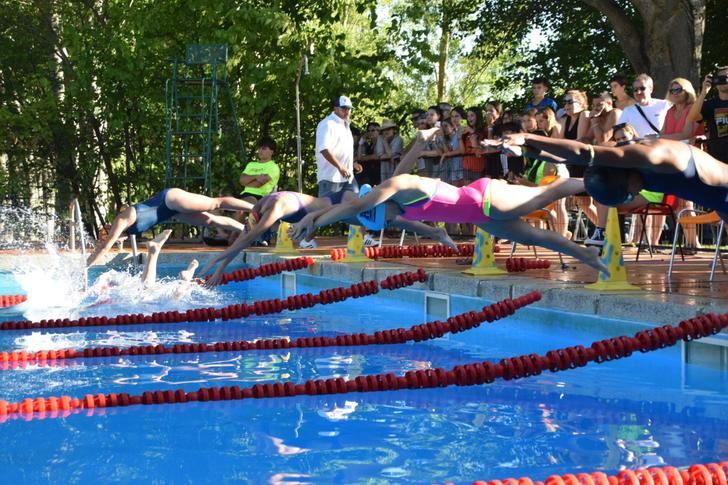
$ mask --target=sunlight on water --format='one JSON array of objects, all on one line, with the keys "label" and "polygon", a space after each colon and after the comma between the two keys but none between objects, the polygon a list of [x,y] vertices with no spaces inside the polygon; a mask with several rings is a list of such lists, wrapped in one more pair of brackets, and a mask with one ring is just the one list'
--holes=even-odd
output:
[{"label": "sunlight on water", "polygon": [[156,311],[181,310],[195,307],[215,305],[223,300],[216,292],[205,289],[194,283],[179,281],[175,278],[162,278],[153,284],[145,287],[142,283],[140,274],[132,269],[124,271],[110,270],[100,275],[87,290],[85,263],[79,254],[68,253],[68,224],[55,217],[27,209],[11,208],[0,208],[0,249],[9,249],[19,254],[13,258],[12,274],[28,298],[26,302],[13,308],[14,313],[20,312],[24,318],[34,321],[59,318],[78,318],[82,316],[111,316],[123,313],[148,313]]}]

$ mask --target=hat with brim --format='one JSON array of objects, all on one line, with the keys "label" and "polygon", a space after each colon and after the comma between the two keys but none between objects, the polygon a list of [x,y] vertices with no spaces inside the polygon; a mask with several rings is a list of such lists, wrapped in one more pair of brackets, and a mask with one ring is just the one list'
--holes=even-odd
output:
[{"label": "hat with brim", "polygon": [[342,95],[334,99],[333,105],[334,107],[345,108],[353,109],[353,104],[350,98]]},{"label": "hat with brim", "polygon": [[[358,214],[357,218],[358,218],[362,225],[371,230],[380,230],[384,228],[386,224],[385,215],[386,204],[382,203],[374,207]],[[360,187],[359,196],[361,198],[367,195],[373,189],[369,184],[365,184]]]},{"label": "hat with brim", "polygon": [[388,129],[395,128],[395,130],[398,126],[394,121],[390,120],[384,120],[380,128],[381,132]]}]

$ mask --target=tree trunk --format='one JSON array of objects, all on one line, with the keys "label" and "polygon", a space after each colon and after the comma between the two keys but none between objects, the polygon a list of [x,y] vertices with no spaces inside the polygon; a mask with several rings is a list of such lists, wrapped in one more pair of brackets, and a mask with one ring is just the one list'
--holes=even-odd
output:
[{"label": "tree trunk", "polygon": [[442,102],[445,95],[445,92],[447,80],[447,65],[451,32],[450,17],[448,14],[447,0],[443,0],[442,7],[442,12],[441,35],[439,46],[438,77],[437,78],[437,101],[438,103]]},{"label": "tree trunk", "polygon": [[73,182],[76,178],[77,173],[75,164],[73,142],[74,138],[71,126],[68,121],[63,118],[64,104],[61,74],[61,67],[55,53],[63,48],[59,44],[52,3],[36,0],[35,4],[42,19],[46,37],[48,41],[47,48],[49,63],[52,68],[48,70],[48,78],[55,97],[57,120],[52,126],[52,147],[53,153],[52,158],[54,162],[56,173],[55,205],[57,210],[67,207],[74,194]]},{"label": "tree trunk", "polygon": [[615,31],[616,36],[635,71],[648,73],[655,80],[655,96],[660,97],[666,91],[669,81],[676,77],[684,77],[695,83],[700,81],[700,68],[706,11],[706,0],[631,0],[642,22],[637,23],[618,7],[614,0],[581,0],[586,4],[596,9],[606,16]]}]

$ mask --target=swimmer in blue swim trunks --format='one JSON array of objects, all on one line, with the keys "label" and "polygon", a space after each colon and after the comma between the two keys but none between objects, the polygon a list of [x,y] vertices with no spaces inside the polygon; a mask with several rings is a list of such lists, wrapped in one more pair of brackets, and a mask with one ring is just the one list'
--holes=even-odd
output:
[{"label": "swimmer in blue swim trunks", "polygon": [[[218,262],[222,262],[206,285],[210,287],[218,284],[227,265],[243,250],[258,240],[279,221],[287,222],[293,224],[305,220],[314,219],[338,204],[351,202],[360,196],[352,191],[341,191],[325,197],[317,197],[295,192],[276,192],[268,195],[259,200],[253,209],[249,220],[253,226],[250,230],[239,235],[234,244],[208,261],[202,269],[199,275],[206,275]],[[456,247],[443,228],[429,226],[423,223],[397,218],[392,225],[424,236],[438,241],[451,247]],[[351,218],[348,223],[357,225],[361,224],[357,218]]]},{"label": "swimmer in blue swim trunks", "polygon": [[158,224],[170,219],[174,216],[183,223],[201,226],[209,226],[239,232],[245,231],[243,224],[231,218],[214,214],[210,211],[221,209],[244,211],[250,211],[253,205],[248,202],[232,197],[223,197],[211,198],[203,195],[191,193],[177,188],[168,188],[158,193],[145,201],[123,209],[116,217],[111,226],[107,239],[96,247],[95,251],[90,255],[87,261],[88,266],[96,264],[110,249],[123,233],[130,235],[140,234]]},{"label": "swimmer in blue swim trunks", "polygon": [[516,154],[524,153],[551,162],[588,165],[584,180],[586,191],[598,201],[611,207],[631,201],[642,190],[671,194],[694,202],[717,211],[724,220],[728,220],[728,165],[716,159],[707,153],[682,142],[665,139],[644,139],[633,144],[615,147],[590,145],[571,140],[549,138],[536,135],[520,133],[504,136],[501,142],[492,141],[488,144],[498,144],[503,150]]}]

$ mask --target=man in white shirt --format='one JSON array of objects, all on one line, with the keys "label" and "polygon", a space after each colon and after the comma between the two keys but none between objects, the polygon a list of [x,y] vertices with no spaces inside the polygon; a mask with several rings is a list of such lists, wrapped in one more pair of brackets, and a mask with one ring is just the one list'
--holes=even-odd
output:
[{"label": "man in white shirt", "polygon": [[619,124],[628,123],[632,125],[636,130],[639,137],[657,136],[662,128],[670,104],[666,100],[652,98],[653,84],[652,78],[646,74],[639,74],[633,82],[633,92],[636,103],[625,108],[619,119]]},{"label": "man in white shirt", "polygon": [[[349,191],[358,193],[359,188],[353,174],[362,170],[362,166],[354,162],[354,141],[350,126],[350,116],[353,105],[350,99],[346,96],[338,96],[333,101],[333,112],[322,120],[318,125],[316,131],[316,152],[318,191],[318,197],[329,197],[334,204],[340,202],[344,192]],[[304,248],[313,248],[318,246],[313,239],[301,241],[300,246]]]},{"label": "man in white shirt", "polygon": [[317,178],[319,186],[318,197],[325,197],[338,192],[348,190],[358,192],[358,186],[353,176],[354,166],[354,145],[353,138],[350,128],[350,116],[353,105],[350,99],[345,96],[339,96],[333,100],[333,112],[325,118],[318,124],[316,132],[316,146]]}]

